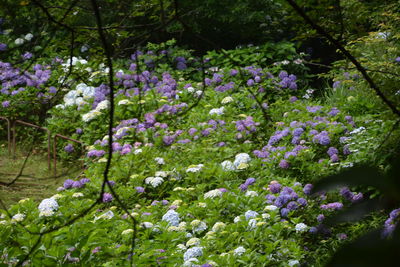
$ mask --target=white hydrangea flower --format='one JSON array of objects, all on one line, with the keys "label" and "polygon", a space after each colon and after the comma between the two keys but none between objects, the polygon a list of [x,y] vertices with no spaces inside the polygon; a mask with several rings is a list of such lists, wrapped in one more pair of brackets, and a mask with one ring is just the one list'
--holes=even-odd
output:
[{"label": "white hydrangea flower", "polygon": [[86,104],[88,103],[85,101],[84,101],[83,97],[77,97],[75,101],[76,105],[81,106],[85,105]]},{"label": "white hydrangea flower", "polygon": [[229,97],[224,97],[226,98],[222,99],[221,104],[227,104],[233,102],[234,100],[232,97],[228,96]]},{"label": "white hydrangea flower", "polygon": [[118,103],[118,105],[127,105],[133,103],[127,99],[122,99],[124,100],[120,100]]},{"label": "white hydrangea flower", "polygon": [[192,87],[188,87],[187,90],[189,93],[192,93],[196,90]]},{"label": "white hydrangea flower", "polygon": [[199,245],[200,243],[200,239],[198,238],[192,238],[188,240],[186,244],[186,247],[195,246]]},{"label": "white hydrangea flower", "polygon": [[201,96],[203,93],[203,91],[199,90],[195,92],[197,94],[195,95]]},{"label": "white hydrangea flower", "polygon": [[191,247],[193,248],[189,248],[184,254],[184,261],[188,261],[190,259],[200,257],[203,255],[202,247]]},{"label": "white hydrangea flower", "polygon": [[114,217],[114,213],[110,210],[97,217],[95,216],[94,222],[95,221],[97,221],[99,219],[112,219]]},{"label": "white hydrangea flower", "polygon": [[221,165],[223,170],[226,171],[231,171],[236,170],[235,166],[234,165],[231,161],[227,160],[226,160],[222,162]]},{"label": "white hydrangea flower", "polygon": [[54,107],[57,109],[63,109],[66,107],[62,104],[59,104]]},{"label": "white hydrangea flower", "polygon": [[249,228],[252,229],[256,228],[257,224],[257,220],[255,219],[250,219],[248,223]]},{"label": "white hydrangea flower", "polygon": [[149,222],[143,222],[142,225],[144,228],[148,229],[153,227],[154,226],[153,223]]},{"label": "white hydrangea flower", "polygon": [[217,232],[223,230],[226,226],[226,224],[222,222],[217,222],[213,225],[212,230],[213,232]]},{"label": "white hydrangea flower", "polygon": [[192,172],[195,173],[200,171],[204,166],[203,164],[199,164],[197,165],[190,165],[186,171],[186,172],[190,173],[188,172]]},{"label": "white hydrangea flower", "polygon": [[306,224],[302,223],[297,223],[299,224],[296,224],[295,228],[296,232],[303,232],[307,230],[308,226]]},{"label": "white hydrangea flower", "polygon": [[255,211],[249,210],[245,212],[245,216],[246,220],[250,220],[249,219],[257,217],[259,214]]},{"label": "white hydrangea flower", "polygon": [[56,213],[52,210],[42,210],[44,211],[40,211],[39,216],[40,217],[44,217],[42,216],[48,217],[52,216]]},{"label": "white hydrangea flower", "polygon": [[234,250],[233,253],[235,256],[239,256],[243,255],[246,251],[246,249],[242,246],[240,246]]},{"label": "white hydrangea flower", "polygon": [[109,100],[104,100],[99,103],[98,104],[95,109],[97,111],[103,110],[108,108],[110,105],[110,104]]},{"label": "white hydrangea flower", "polygon": [[164,178],[168,177],[170,174],[170,172],[164,171],[157,171],[156,173],[155,171],[155,176],[163,177]]},{"label": "white hydrangea flower", "polygon": [[24,38],[26,39],[24,40],[31,41],[33,37],[33,34],[29,33],[27,34],[26,34]]},{"label": "white hydrangea flower", "polygon": [[245,196],[250,197],[254,197],[258,196],[258,193],[256,191],[252,191],[250,190],[246,192]]},{"label": "white hydrangea flower", "polygon": [[199,232],[199,233],[202,232],[207,229],[207,226],[205,222],[198,220],[194,220],[190,223],[192,227],[192,230],[194,233]]},{"label": "white hydrangea flower", "polygon": [[163,215],[162,220],[168,222],[170,225],[175,226],[179,226],[180,221],[179,214],[175,211],[171,209],[172,210],[168,210],[168,212]]},{"label": "white hydrangea flower", "polygon": [[89,122],[99,115],[101,114],[101,112],[92,110],[93,111],[91,111],[87,113],[82,115],[82,120],[85,122]]},{"label": "white hydrangea flower", "polygon": [[127,235],[131,233],[133,233],[134,230],[132,229],[128,229],[124,230],[121,234],[122,235]]},{"label": "white hydrangea flower", "polygon": [[223,194],[223,192],[218,189],[213,189],[215,190],[212,190],[204,194],[204,197],[205,199],[210,198],[212,199],[217,197],[221,197]]},{"label": "white hydrangea flower", "polygon": [[161,165],[165,164],[165,163],[164,159],[160,157],[156,157],[154,160],[158,163],[157,164]]},{"label": "white hydrangea flower", "polygon": [[182,266],[185,267],[191,267],[198,266],[200,265],[194,264],[199,262],[198,259],[195,258],[191,258],[189,259],[188,260],[184,262]]},{"label": "white hydrangea flower", "polygon": [[264,211],[274,211],[278,209],[278,207],[274,205],[267,205],[264,209]]},{"label": "white hydrangea flower", "polygon": [[135,149],[134,152],[135,155],[142,153],[144,151],[141,149]]},{"label": "white hydrangea flower", "polygon": [[288,263],[289,266],[291,267],[300,265],[300,262],[297,260],[290,260]]},{"label": "white hydrangea flower", "polygon": [[79,192],[75,193],[71,196],[75,198],[83,197],[85,195],[83,193]]},{"label": "white hydrangea flower", "polygon": [[153,177],[155,178],[151,180],[150,183],[154,188],[160,185],[164,182],[163,178],[159,177]]},{"label": "white hydrangea flower", "polygon": [[25,219],[25,215],[20,213],[16,214],[11,218],[12,223],[13,222],[20,222],[24,220]]},{"label": "white hydrangea flower", "polygon": [[15,40],[15,44],[17,45],[21,45],[25,42],[24,39],[20,38],[18,38]]},{"label": "white hydrangea flower", "polygon": [[251,158],[249,155],[250,154],[244,153],[240,153],[235,156],[235,160],[234,160],[233,164],[236,168],[240,167],[238,166],[242,164],[248,164],[246,163],[250,162]]},{"label": "white hydrangea flower", "polygon": [[224,107],[219,107],[221,108],[216,108],[212,109],[209,111],[209,115],[215,115],[213,114],[218,115],[223,115],[224,113]]},{"label": "white hydrangea flower", "polygon": [[[44,214],[49,214],[54,215],[50,213],[58,210],[59,206],[56,200],[52,198],[48,198],[42,200],[38,207],[39,211]],[[49,215],[44,215],[47,216],[51,216]]]},{"label": "white hydrangea flower", "polygon": [[178,250],[183,251],[187,249],[185,245],[183,244],[178,244],[177,247]]},{"label": "white hydrangea flower", "polygon": [[264,219],[268,219],[272,216],[270,214],[264,213],[262,215],[263,220]]},{"label": "white hydrangea flower", "polygon": [[116,133],[116,135],[120,135],[124,132],[128,130],[130,130],[130,128],[128,127],[123,127],[119,129],[118,129]]},{"label": "white hydrangea flower", "polygon": [[241,217],[240,216],[236,216],[234,219],[234,223],[237,223],[241,221]]}]

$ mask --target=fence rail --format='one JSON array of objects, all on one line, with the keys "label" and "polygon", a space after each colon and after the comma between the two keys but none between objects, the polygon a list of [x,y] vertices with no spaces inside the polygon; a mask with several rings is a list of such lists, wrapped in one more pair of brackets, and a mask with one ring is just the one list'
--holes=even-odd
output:
[{"label": "fence rail", "polygon": [[[18,124],[38,129],[43,131],[47,133],[47,154],[48,170],[51,171],[51,138],[52,134],[50,130],[44,127],[39,126],[31,123],[19,120],[11,121],[9,118],[0,116],[0,120],[5,120],[7,123],[7,130],[8,152],[9,156],[11,156],[11,149],[12,151],[12,156],[14,160],[16,157],[16,127]],[[84,146],[84,143],[82,142],[60,134],[55,134],[53,137],[53,167],[54,177],[57,173],[57,140],[58,138],[81,144],[79,145]],[[82,167],[83,169],[83,164]]]}]

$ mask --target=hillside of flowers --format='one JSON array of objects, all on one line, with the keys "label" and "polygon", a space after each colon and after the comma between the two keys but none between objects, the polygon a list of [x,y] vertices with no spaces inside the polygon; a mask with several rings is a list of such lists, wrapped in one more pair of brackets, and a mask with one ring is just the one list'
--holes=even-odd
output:
[{"label": "hillside of flowers", "polygon": [[[28,104],[31,112],[40,112],[41,105],[55,101],[45,125],[53,131],[84,141],[85,171],[80,176],[65,180],[54,195],[38,203],[25,198],[7,211],[1,210],[0,233],[1,263],[12,266],[23,260],[25,265],[40,266],[88,265],[95,266],[123,266],[131,261],[138,266],[294,266],[323,264],[335,250],[358,236],[367,229],[383,223],[386,215],[375,215],[356,224],[343,224],[332,227],[324,224],[325,217],[363,200],[364,194],[356,188],[343,187],[335,191],[312,194],[313,183],[322,177],[366,160],[381,141],[375,136],[389,130],[394,121],[379,119],[380,105],[377,100],[362,112],[354,112],[354,105],[364,105],[362,95],[371,94],[364,88],[348,88],[347,83],[356,83],[360,78],[357,73],[344,73],[343,82],[338,80],[329,89],[331,94],[318,98],[307,84],[306,71],[301,54],[291,61],[279,61],[269,66],[217,67],[212,58],[194,58],[189,51],[170,46],[165,49],[144,49],[119,62],[115,74],[115,122],[112,131],[113,158],[105,191],[98,201],[107,160],[108,126],[111,90],[105,79],[110,70],[103,64],[75,57],[71,60],[58,58],[33,66],[24,72],[7,62],[1,62],[1,114],[11,117],[26,111]],[[87,82],[62,79],[72,64],[84,75],[89,75]],[[80,149],[75,143],[61,143],[60,152],[66,160]],[[36,242],[41,242],[29,259],[23,259]],[[97,205],[82,216],[80,215],[97,201]],[[335,95],[339,92],[347,96],[343,99]],[[45,233],[39,241],[37,233]],[[393,222],[399,213],[390,216]],[[122,208],[118,201],[123,202],[127,209]]]}]

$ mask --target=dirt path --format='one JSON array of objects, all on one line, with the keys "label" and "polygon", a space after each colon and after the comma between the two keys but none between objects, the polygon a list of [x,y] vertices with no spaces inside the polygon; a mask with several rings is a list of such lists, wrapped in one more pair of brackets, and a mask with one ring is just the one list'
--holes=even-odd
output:
[{"label": "dirt path", "polygon": [[22,199],[29,198],[40,200],[55,194],[58,187],[62,185],[65,179],[71,178],[75,178],[82,170],[79,168],[80,164],[72,164],[68,166],[62,166],[58,163],[57,177],[54,177],[53,172],[48,170],[46,156],[44,155],[35,154],[30,156],[24,169],[22,174],[14,184],[10,186],[1,185],[4,183],[8,183],[14,179],[19,172],[25,158],[22,152],[18,152],[15,160],[9,157],[6,144],[0,144],[0,198],[7,206],[17,202]]}]

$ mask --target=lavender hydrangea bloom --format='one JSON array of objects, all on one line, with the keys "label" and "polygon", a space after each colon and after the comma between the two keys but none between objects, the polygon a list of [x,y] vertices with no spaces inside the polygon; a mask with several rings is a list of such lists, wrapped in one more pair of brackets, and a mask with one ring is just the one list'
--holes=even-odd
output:
[{"label": "lavender hydrangea bloom", "polygon": [[331,163],[332,161],[334,163],[339,161],[339,158],[337,154],[333,154],[332,156],[330,156]]},{"label": "lavender hydrangea bloom", "polygon": [[72,184],[72,188],[79,188],[83,187],[83,186],[80,181],[74,181]]},{"label": "lavender hydrangea bloom", "polygon": [[290,211],[288,208],[282,208],[280,211],[282,217],[287,217]]},{"label": "lavender hydrangea bloom", "polygon": [[382,233],[382,236],[385,237],[389,237],[394,231],[398,223],[398,220],[400,216],[400,209],[396,209],[392,211],[391,211],[389,215],[389,218],[385,221],[384,225],[384,229]]},{"label": "lavender hydrangea bloom", "polygon": [[283,159],[279,162],[279,167],[283,169],[288,169],[290,166],[289,162]]},{"label": "lavender hydrangea bloom", "polygon": [[144,193],[145,189],[142,187],[135,187],[136,192],[139,193]]},{"label": "lavender hydrangea bloom", "polygon": [[292,210],[296,210],[298,208],[298,204],[294,201],[292,201],[287,204],[287,208],[292,211]]},{"label": "lavender hydrangea bloom", "polygon": [[352,203],[356,203],[362,200],[363,200],[363,195],[360,191],[360,193],[354,195],[352,199],[351,200]]},{"label": "lavender hydrangea bloom", "polygon": [[66,189],[67,189],[71,188],[73,183],[74,183],[74,181],[70,179],[68,179],[64,181],[63,187]]},{"label": "lavender hydrangea bloom", "polygon": [[335,154],[338,154],[339,152],[337,148],[333,147],[329,147],[328,151],[327,152],[327,153],[330,157]]},{"label": "lavender hydrangea bloom", "polygon": [[297,128],[293,130],[292,135],[295,136],[301,136],[303,134],[304,130],[303,128]]},{"label": "lavender hydrangea bloom", "polygon": [[81,180],[80,178],[80,182],[82,185],[86,185],[85,184],[90,182],[90,179],[86,178],[82,178]]},{"label": "lavender hydrangea bloom", "polygon": [[170,146],[175,140],[175,136],[164,136],[163,138],[163,142],[166,146]]},{"label": "lavender hydrangea bloom", "polygon": [[271,183],[268,187],[268,188],[270,192],[276,194],[274,193],[279,193],[281,189],[281,184],[280,184],[276,182],[277,183]]},{"label": "lavender hydrangea bloom", "polygon": [[306,184],[303,189],[304,194],[309,195],[310,195],[313,188],[313,185],[311,184]]},{"label": "lavender hydrangea bloom", "polygon": [[353,199],[354,195],[349,189],[350,188],[344,187],[340,189],[340,194],[346,199],[350,201]]},{"label": "lavender hydrangea bloom", "polygon": [[307,200],[303,198],[299,198],[297,201],[300,205],[304,207],[305,206],[308,204]]},{"label": "lavender hydrangea bloom", "polygon": [[321,209],[326,210],[339,210],[343,208],[343,204],[339,202],[334,202],[332,203],[324,204],[320,206]]},{"label": "lavender hydrangea bloom", "polygon": [[2,107],[5,108],[9,107],[10,105],[10,101],[3,101],[2,103]]},{"label": "lavender hydrangea bloom", "polygon": [[246,178],[245,184],[250,185],[254,184],[256,180],[256,179],[251,177],[247,179]]},{"label": "lavender hydrangea bloom", "polygon": [[272,195],[273,194],[268,194],[268,196],[267,194],[265,198],[268,200],[266,201],[268,204],[272,204],[276,199],[276,196]]},{"label": "lavender hydrangea bloom", "polygon": [[325,218],[326,217],[322,214],[319,214],[317,217],[317,221],[320,222],[322,222]]},{"label": "lavender hydrangea bloom", "polygon": [[103,193],[102,200],[103,203],[107,203],[112,201],[113,199],[112,195],[109,193]]},{"label": "lavender hydrangea bloom", "polygon": [[64,150],[68,153],[70,153],[74,151],[74,148],[72,144],[67,144],[64,148]]}]

